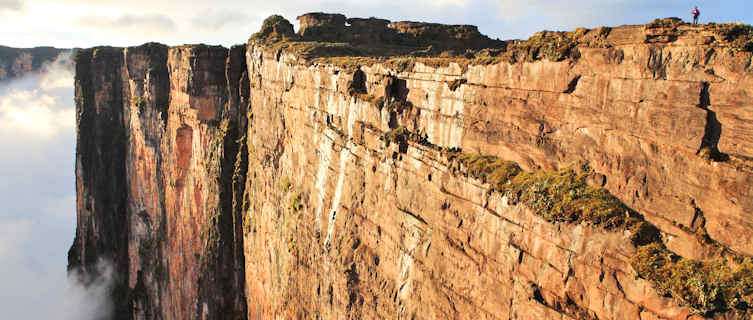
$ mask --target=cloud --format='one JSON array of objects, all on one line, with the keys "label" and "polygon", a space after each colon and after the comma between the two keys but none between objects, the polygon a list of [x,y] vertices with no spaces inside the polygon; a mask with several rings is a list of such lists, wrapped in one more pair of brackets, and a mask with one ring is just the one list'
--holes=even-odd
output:
[{"label": "cloud", "polygon": [[45,237],[39,237],[39,223],[33,218],[27,219],[6,219],[0,226],[0,262],[0,280],[3,284],[3,290],[0,290],[0,306],[3,310],[4,317],[10,319],[28,319],[97,320],[108,318],[112,311],[112,302],[108,299],[114,275],[111,263],[101,260],[96,267],[98,276],[94,278],[87,278],[74,270],[67,276],[63,263],[52,263],[44,251],[28,252],[36,249],[34,241],[56,241]]},{"label": "cloud", "polygon": [[441,6],[444,5],[451,5],[463,7],[467,5],[472,0],[434,0],[436,1],[431,1],[430,4]]},{"label": "cloud", "polygon": [[211,10],[209,11],[198,15],[191,19],[192,25],[197,27],[204,28],[216,31],[228,25],[240,25],[248,22],[248,17],[247,15],[237,11],[231,11],[227,10],[221,11],[215,11]]},{"label": "cloud", "polygon": [[24,79],[19,79],[8,84],[0,93],[0,138],[22,135],[27,139],[31,138],[35,140],[53,138],[63,131],[74,131],[75,114],[72,97],[73,93],[73,75],[71,57],[70,52],[61,55],[53,62],[44,66],[41,73],[29,75]]},{"label": "cloud", "polygon": [[519,29],[533,30],[528,25],[534,22],[532,26],[540,30],[548,29],[571,30],[578,27],[614,26],[622,24],[639,24],[649,22],[655,18],[661,18],[669,16],[683,16],[690,11],[691,6],[686,1],[678,0],[666,0],[662,1],[648,0],[587,0],[579,1],[557,0],[530,0],[526,1],[510,0],[497,0],[501,20],[511,25],[517,25]]},{"label": "cloud", "polygon": [[88,280],[75,271],[68,275],[66,253],[75,235],[75,201],[74,178],[75,123],[73,97],[73,72],[69,54],[63,54],[54,62],[43,67],[41,72],[3,83],[0,89],[0,149],[4,151],[0,161],[0,202],[4,206],[0,213],[0,292],[0,308],[4,319],[72,319],[96,320],[109,318],[111,309],[108,293],[112,282],[112,267],[104,260],[98,267],[101,277]]},{"label": "cloud", "polygon": [[19,0],[0,0],[0,12],[5,11],[3,10],[13,11],[17,11],[21,10],[24,6],[23,2]]},{"label": "cloud", "polygon": [[175,31],[176,25],[172,18],[163,14],[154,13],[141,15],[125,14],[116,17],[100,16],[86,16],[80,17],[75,20],[76,24],[86,27],[125,30],[125,29],[147,31],[147,34],[152,33],[165,33]]},{"label": "cloud", "polygon": [[73,89],[73,84],[74,73],[73,66],[74,65],[72,52],[63,52],[53,61],[44,65],[41,70],[40,88],[43,90],[49,90],[63,88]]},{"label": "cloud", "polygon": [[90,278],[75,270],[70,273],[64,289],[65,297],[62,301],[61,311],[59,314],[61,319],[71,320],[78,319],[94,320],[105,319],[109,319],[112,312],[112,300],[105,298],[109,296],[114,277],[114,269],[111,263],[105,260],[99,260],[96,269],[96,278]]},{"label": "cloud", "polygon": [[18,134],[28,135],[40,138],[49,138],[55,136],[59,131],[73,128],[71,121],[75,119],[75,113],[69,109],[56,109],[55,105],[57,102],[55,97],[38,90],[30,91],[13,91],[0,98],[0,132],[5,135]]}]

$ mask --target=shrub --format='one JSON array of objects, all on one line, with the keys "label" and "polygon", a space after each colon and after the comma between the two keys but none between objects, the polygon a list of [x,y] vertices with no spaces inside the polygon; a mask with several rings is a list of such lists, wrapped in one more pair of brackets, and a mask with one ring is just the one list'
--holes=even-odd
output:
[{"label": "shrub", "polygon": [[290,199],[289,209],[293,212],[296,212],[303,209],[302,196],[300,192],[296,192]]},{"label": "shrub", "polygon": [[288,177],[283,177],[281,183],[281,187],[283,195],[284,194],[288,192],[291,188],[292,183]]},{"label": "shrub", "polygon": [[386,144],[388,147],[391,143],[406,144],[411,138],[412,132],[403,126],[398,127],[382,134],[381,138]]},{"label": "shrub", "polygon": [[[630,232],[630,239],[638,252],[629,260],[637,276],[650,281],[659,294],[674,298],[677,302],[700,314],[709,315],[715,312],[736,309],[744,310],[753,306],[753,259],[730,254],[731,259],[718,259],[705,261],[683,258],[669,251],[663,244],[660,230],[629,208],[603,188],[590,186],[585,182],[587,173],[580,173],[568,168],[557,170],[540,170],[533,172],[525,172],[514,162],[501,159],[495,156],[476,153],[464,153],[458,149],[442,149],[442,153],[451,163],[456,162],[465,175],[489,183],[491,192],[499,192],[507,196],[511,203],[520,202],[549,222],[584,223],[601,227],[607,230],[626,230]],[[383,134],[383,139],[390,141],[407,141],[415,135],[402,126]]]},{"label": "shrub", "polygon": [[491,184],[493,190],[501,190],[504,184],[508,182],[513,177],[520,173],[521,169],[515,162],[503,160],[496,157],[487,155],[462,153],[456,156],[465,169],[467,174],[475,178]]}]

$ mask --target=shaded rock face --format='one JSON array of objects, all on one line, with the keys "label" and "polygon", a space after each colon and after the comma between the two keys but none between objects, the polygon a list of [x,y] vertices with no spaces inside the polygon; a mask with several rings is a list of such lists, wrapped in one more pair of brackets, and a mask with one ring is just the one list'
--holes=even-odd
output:
[{"label": "shaded rock face", "polygon": [[241,241],[235,237],[240,231],[239,217],[235,217],[232,182],[240,137],[245,131],[245,110],[247,95],[239,87],[247,87],[245,60],[242,47],[228,49],[220,47],[194,46],[171,48],[155,44],[148,44],[140,47],[88,49],[78,53],[76,75],[76,100],[78,117],[77,180],[78,225],[76,238],[69,254],[69,269],[82,268],[84,272],[96,272],[94,266],[99,258],[113,262],[118,276],[114,285],[115,319],[237,319],[245,315]]},{"label": "shaded rock face", "polygon": [[23,48],[15,48],[0,46],[0,81],[20,77],[26,74],[39,71],[45,63],[51,62],[62,52],[66,50],[49,47]]},{"label": "shaded rock face", "polygon": [[264,22],[260,31],[252,36],[252,38],[265,41],[277,41],[298,38],[293,29],[293,25],[289,21],[278,15],[274,15],[267,18]]},{"label": "shaded rock face", "polygon": [[[100,48],[82,51],[77,59],[76,98],[78,117],[77,178],[78,231],[69,255],[70,265],[91,273],[98,258],[113,260],[119,276],[113,296],[119,302],[116,317],[124,319],[233,319],[237,318],[390,319],[687,319],[694,311],[656,292],[651,283],[636,276],[629,260],[637,254],[629,232],[545,220],[525,205],[493,191],[485,181],[469,177],[467,169],[444,156],[442,150],[463,150],[512,160],[528,171],[571,167],[588,174],[587,184],[606,189],[661,230],[664,246],[683,257],[709,260],[732,252],[742,257],[753,255],[753,241],[741,236],[753,231],[751,145],[751,54],[713,44],[713,35],[698,27],[681,26],[681,32],[626,25],[601,34],[599,47],[579,44],[577,58],[558,61],[538,58],[464,66],[457,63],[433,65],[417,60],[411,67],[397,70],[379,61],[348,69],[321,61],[311,65],[295,54],[253,39],[243,48],[188,46],[172,48],[153,44],[126,49]],[[344,22],[344,15],[302,15],[301,33]],[[383,138],[385,133],[402,127],[422,138],[390,143]],[[401,23],[392,26],[404,33],[433,33],[434,25]],[[350,28],[381,28],[388,22],[376,19],[350,20]],[[744,313],[716,313],[721,318],[744,317]],[[453,26],[460,33],[474,33],[465,26]]]}]

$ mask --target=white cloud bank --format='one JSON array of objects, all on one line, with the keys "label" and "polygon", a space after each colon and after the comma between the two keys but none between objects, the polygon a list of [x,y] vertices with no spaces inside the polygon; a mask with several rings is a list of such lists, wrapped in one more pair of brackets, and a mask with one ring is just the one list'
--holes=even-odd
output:
[{"label": "white cloud bank", "polygon": [[23,6],[23,3],[19,0],[0,0],[0,11],[3,10],[13,10],[18,11],[16,10],[21,10]]},{"label": "white cloud bank", "polygon": [[55,108],[56,98],[40,90],[33,90],[29,91],[14,91],[10,92],[0,99],[0,135],[11,135],[15,134],[31,136],[43,139],[48,139],[55,136],[64,130],[72,130],[73,125],[70,120],[75,118],[74,110],[70,109],[59,109]]},{"label": "white cloud bank", "polygon": [[88,16],[83,16],[76,19],[75,23],[85,28],[93,29],[108,30],[119,32],[133,32],[142,36],[157,36],[176,32],[176,23],[169,16],[162,14],[133,14],[127,13],[116,16],[98,16],[94,15]]},{"label": "white cloud bank", "polygon": [[98,279],[81,279],[76,272],[67,275],[67,251],[75,235],[75,194],[73,169],[75,146],[75,115],[73,99],[73,73],[70,55],[63,54],[53,63],[44,67],[42,72],[0,84],[0,150],[4,150],[0,162],[0,202],[4,205],[0,215],[0,306],[3,319],[30,319],[97,320],[109,318],[111,310],[108,291],[113,274],[111,267],[103,261],[99,266],[102,277]]},{"label": "white cloud bank", "polygon": [[75,112],[72,106],[72,83],[73,75],[70,54],[63,54],[52,63],[45,66],[40,74],[29,75],[24,79],[19,79],[7,84],[5,88],[0,90],[0,137],[17,137],[21,135],[27,138],[40,139],[50,139],[56,137],[64,131],[72,132],[75,124]]}]

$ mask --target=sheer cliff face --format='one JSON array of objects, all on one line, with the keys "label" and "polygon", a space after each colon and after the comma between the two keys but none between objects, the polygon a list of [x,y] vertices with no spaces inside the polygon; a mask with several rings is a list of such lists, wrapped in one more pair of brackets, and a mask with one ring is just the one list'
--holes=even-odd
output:
[{"label": "sheer cliff face", "polygon": [[66,49],[60,49],[49,47],[25,48],[15,48],[0,46],[0,81],[20,77],[26,74],[39,71],[44,64],[51,62]]},{"label": "sheer cliff face", "polygon": [[[577,43],[565,59],[543,59],[529,49],[521,56],[481,63],[477,60],[417,58],[407,61],[335,58],[261,38],[275,34],[287,39],[319,37],[318,30],[343,29],[338,15],[301,16],[302,35],[294,35],[288,22],[270,27],[271,33],[253,37],[245,47],[188,46],[172,48],[151,44],[127,49],[101,48],[82,51],[77,58],[76,95],[78,118],[77,178],[78,232],[69,256],[70,265],[91,273],[100,257],[113,262],[120,276],[113,294],[119,303],[116,318],[131,319],[322,318],[441,318],[532,319],[599,318],[684,319],[699,309],[638,276],[633,261],[641,244],[630,230],[541,218],[541,210],[498,191],[488,179],[446,154],[460,150],[515,161],[525,170],[539,172],[571,167],[582,173],[593,190],[603,187],[661,232],[661,246],[686,259],[744,258],[753,255],[753,240],[739,236],[751,232],[753,157],[750,55],[714,41],[714,33],[703,27],[650,28],[633,26],[587,31],[583,37],[597,37],[601,44]],[[354,30],[371,30],[365,37],[405,44],[435,37],[441,26],[400,23],[386,32],[387,20],[348,19],[352,30],[332,33],[360,41]],[[499,45],[475,34],[471,26],[453,26],[459,43]],[[411,139],[390,136],[400,129],[410,133]],[[731,317],[744,315],[738,310],[716,315]],[[461,52],[454,42],[447,51]],[[501,52],[517,50],[510,45]]]},{"label": "sheer cliff face", "polygon": [[114,293],[117,308],[115,318],[144,319],[238,318],[245,313],[245,302],[242,293],[244,274],[240,239],[235,237],[240,231],[239,217],[234,216],[232,180],[239,136],[245,131],[245,99],[238,90],[245,68],[242,47],[231,50],[220,47],[197,46],[172,48],[154,44],[125,49],[99,48],[83,51],[77,56],[76,95],[78,118],[77,178],[78,231],[69,255],[70,268],[84,267],[84,272],[95,272],[94,266],[100,257],[115,264],[118,276]]}]

